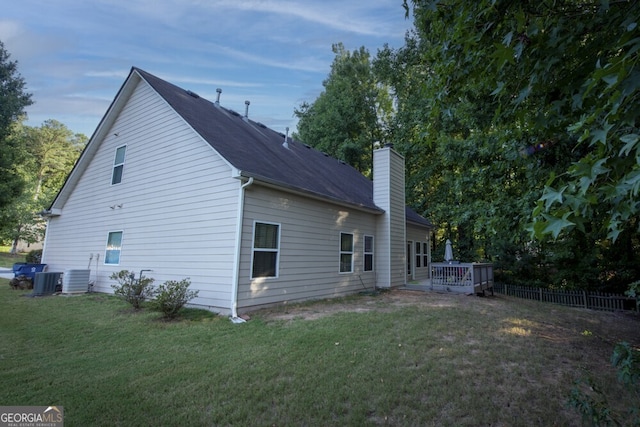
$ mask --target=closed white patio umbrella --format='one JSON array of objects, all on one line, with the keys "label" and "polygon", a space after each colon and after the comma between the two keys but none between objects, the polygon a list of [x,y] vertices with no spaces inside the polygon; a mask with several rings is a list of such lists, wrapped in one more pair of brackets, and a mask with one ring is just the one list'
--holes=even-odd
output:
[{"label": "closed white patio umbrella", "polygon": [[446,244],[444,258],[446,262],[449,262],[453,260],[453,252],[451,240],[447,239]]}]

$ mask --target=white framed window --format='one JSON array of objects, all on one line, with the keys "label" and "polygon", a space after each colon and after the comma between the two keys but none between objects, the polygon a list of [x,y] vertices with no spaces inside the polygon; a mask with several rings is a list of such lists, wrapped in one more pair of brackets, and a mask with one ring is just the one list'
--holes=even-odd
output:
[{"label": "white framed window", "polygon": [[116,150],[112,175],[112,179],[111,183],[112,185],[119,184],[122,180],[125,160],[126,148],[126,144],[117,148]]},{"label": "white framed window", "polygon": [[429,243],[425,242],[423,244],[423,265],[424,267],[428,267],[429,264],[428,259],[428,244]]},{"label": "white framed window", "polygon": [[416,269],[421,267],[422,253],[421,249],[422,247],[422,243],[420,242],[415,242],[415,253],[416,261],[415,265]]},{"label": "white framed window", "polygon": [[278,277],[280,236],[280,224],[255,221],[254,226],[252,254],[251,278],[261,278]]},{"label": "white framed window", "polygon": [[364,271],[374,271],[374,237],[369,235],[364,235]]},{"label": "white framed window", "polygon": [[340,233],[340,244],[339,259],[340,263],[339,272],[342,273],[348,273],[353,272],[353,265],[354,243],[354,238],[353,234],[349,233]]},{"label": "white framed window", "polygon": [[108,265],[119,265],[122,246],[123,232],[121,231],[117,231],[113,232],[109,232],[107,242],[104,260],[104,263]]}]

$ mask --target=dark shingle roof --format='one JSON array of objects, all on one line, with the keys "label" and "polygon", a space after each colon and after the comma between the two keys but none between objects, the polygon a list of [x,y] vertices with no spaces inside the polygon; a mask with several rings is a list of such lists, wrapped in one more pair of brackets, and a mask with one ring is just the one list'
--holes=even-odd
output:
[{"label": "dark shingle roof", "polygon": [[288,149],[283,146],[284,135],[251,120],[246,120],[239,114],[222,107],[139,69],[134,69],[153,87],[190,126],[222,156],[245,176],[250,176],[289,188],[346,203],[375,210],[380,210],[373,202],[372,182],[352,167],[297,141],[288,138]]},{"label": "dark shingle roof", "polygon": [[[135,71],[154,88],[187,123],[224,158],[245,176],[324,198],[380,212],[383,211],[373,203],[373,183],[353,167],[288,137],[288,148],[283,147],[284,135],[255,122],[184,89],[178,87],[140,69],[133,67]],[[407,220],[417,224],[430,226],[431,223],[407,207]]]},{"label": "dark shingle roof", "polygon": [[406,221],[417,225],[424,226],[431,228],[434,226],[428,219],[426,219],[414,211],[414,210],[407,206],[405,210]]}]

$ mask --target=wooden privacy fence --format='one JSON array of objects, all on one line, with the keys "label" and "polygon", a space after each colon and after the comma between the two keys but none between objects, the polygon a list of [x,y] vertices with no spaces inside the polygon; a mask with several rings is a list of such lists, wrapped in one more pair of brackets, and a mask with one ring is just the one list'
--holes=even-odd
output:
[{"label": "wooden privacy fence", "polygon": [[519,298],[549,302],[561,305],[598,310],[611,311],[635,311],[640,312],[640,308],[635,299],[623,295],[603,292],[554,290],[539,288],[501,284],[496,283],[494,286],[494,291],[502,294]]}]

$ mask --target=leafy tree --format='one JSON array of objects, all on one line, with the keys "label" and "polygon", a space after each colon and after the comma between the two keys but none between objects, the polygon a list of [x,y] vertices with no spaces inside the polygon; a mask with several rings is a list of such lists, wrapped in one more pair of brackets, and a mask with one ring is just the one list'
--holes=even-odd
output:
[{"label": "leafy tree", "polygon": [[5,207],[0,209],[0,217],[2,221],[0,227],[0,236],[12,242],[12,252],[15,252],[18,240],[23,240],[32,243],[41,239],[44,234],[44,221],[36,214],[49,205],[61,187],[87,141],[87,137],[81,134],[75,134],[59,122],[52,120],[46,120],[41,127],[32,127],[20,125],[14,126],[14,130],[9,139],[16,141],[16,145],[23,146],[27,154],[22,164],[16,167],[26,185],[21,194]]},{"label": "leafy tree", "polygon": [[637,196],[640,189],[640,133],[638,129],[640,72],[637,68],[640,45],[640,4],[636,1],[602,1],[568,0],[551,2],[529,1],[518,2],[483,0],[475,2],[456,0],[435,1],[413,0],[413,5],[417,32],[429,47],[427,60],[433,69],[429,77],[440,88],[433,92],[434,111],[446,110],[450,98],[470,94],[491,99],[484,112],[498,130],[498,143],[506,143],[510,138],[510,128],[521,134],[519,139],[541,149],[562,144],[571,155],[571,164],[557,173],[550,173],[536,210],[532,230],[539,236],[546,234],[558,237],[561,232],[576,226],[581,232],[593,225],[607,232],[607,238],[615,240],[624,229],[636,226],[640,206]]},{"label": "leafy tree", "polygon": [[[605,270],[612,267],[620,281],[639,275],[638,269],[628,272],[611,257],[625,253],[637,261],[638,242],[635,194],[628,175],[637,167],[635,136],[635,124],[638,108],[636,85],[637,29],[633,19],[638,17],[637,2],[596,2],[574,1],[542,2],[515,2],[486,0],[467,2],[460,0],[404,2],[414,14],[415,30],[407,36],[404,47],[395,50],[384,47],[373,62],[376,75],[392,88],[397,110],[389,127],[390,137],[406,158],[408,202],[441,226],[438,238],[455,240],[462,259],[490,258],[501,268],[521,276],[556,286],[575,286],[603,279]],[[602,117],[617,118],[614,125],[606,129],[606,142],[595,118],[587,120],[585,105]],[[602,67],[619,59],[617,78],[607,78],[615,87],[610,93],[596,90],[608,87]],[[616,181],[617,205],[601,191]],[[592,179],[577,171],[586,171],[585,164],[601,165],[603,169],[591,168]],[[628,151],[615,141],[615,130],[620,129]],[[624,218],[613,235],[611,217]],[[590,132],[577,134],[578,124],[589,126]],[[564,268],[566,273],[549,276],[548,271]],[[607,242],[607,238],[624,236],[625,241]],[[540,241],[531,241],[531,231],[536,231]],[[536,216],[531,224],[531,213],[537,205]],[[613,98],[621,102],[614,110]]]},{"label": "leafy tree", "polygon": [[0,40],[0,208],[4,207],[20,194],[24,184],[16,167],[23,159],[24,151],[17,141],[8,137],[12,131],[12,126],[19,121],[24,114],[24,109],[32,104],[31,95],[25,92],[25,80],[18,74],[16,61],[10,61],[10,54],[4,49],[4,45]]},{"label": "leafy tree", "polygon": [[25,169],[28,175],[30,175],[35,186],[33,190],[35,200],[45,199],[45,204],[50,204],[65,180],[87,142],[88,138],[82,134],[75,134],[63,124],[51,119],[46,121],[39,127],[25,127],[24,140],[29,156]]},{"label": "leafy tree", "polygon": [[30,191],[24,191],[21,195],[14,199],[11,203],[0,210],[0,235],[4,241],[12,243],[10,253],[15,254],[17,251],[17,245],[20,240],[30,243],[41,241],[44,236],[45,228],[45,221],[37,214],[45,207],[36,201]]},{"label": "leafy tree", "polygon": [[303,103],[294,113],[299,118],[297,138],[316,148],[348,163],[364,173],[370,172],[371,168],[373,143],[382,138],[384,121],[391,108],[391,101],[388,93],[379,86],[373,74],[369,52],[363,47],[352,52],[347,51],[342,44],[333,44],[332,49],[336,56],[332,64],[330,73],[323,83],[324,90],[313,103]]},{"label": "leafy tree", "polygon": [[566,154],[558,146],[539,152],[527,152],[535,143],[525,134],[523,126],[514,126],[510,123],[495,124],[492,111],[499,106],[491,96],[482,96],[489,84],[464,77],[461,65],[442,59],[443,44],[447,41],[448,23],[436,23],[429,33],[417,31],[407,36],[405,46],[396,50],[386,47],[380,51],[374,65],[376,72],[393,90],[396,101],[396,113],[390,127],[390,137],[405,157],[407,165],[407,188],[408,202],[441,226],[440,239],[452,238],[457,245],[457,252],[462,259],[494,259],[506,251],[521,257],[539,250],[531,244],[525,225],[530,221],[531,209],[539,195],[550,168],[569,165]]}]

